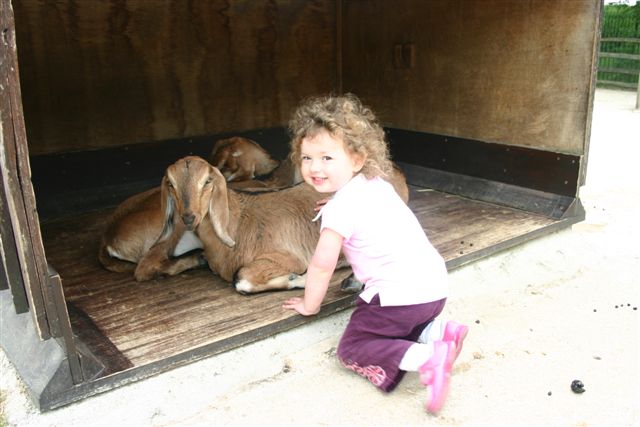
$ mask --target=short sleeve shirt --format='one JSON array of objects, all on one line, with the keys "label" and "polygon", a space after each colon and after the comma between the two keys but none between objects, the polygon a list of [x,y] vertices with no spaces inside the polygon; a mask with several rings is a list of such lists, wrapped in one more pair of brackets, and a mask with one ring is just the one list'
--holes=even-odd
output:
[{"label": "short sleeve shirt", "polygon": [[447,270],[443,259],[428,239],[419,221],[407,205],[403,202],[389,183],[380,178],[367,179],[364,175],[358,174],[347,183],[323,208],[321,229],[329,228],[344,237],[342,249],[357,279],[364,283],[365,287],[360,297],[368,303],[377,293],[383,306],[392,306],[420,304],[439,300],[448,297],[447,278]]}]

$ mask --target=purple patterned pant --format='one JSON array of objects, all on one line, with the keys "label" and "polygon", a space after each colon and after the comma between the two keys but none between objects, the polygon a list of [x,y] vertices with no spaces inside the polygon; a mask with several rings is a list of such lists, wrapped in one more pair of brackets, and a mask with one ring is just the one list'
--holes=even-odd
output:
[{"label": "purple patterned pant", "polygon": [[399,365],[404,355],[410,346],[415,343],[425,327],[440,314],[445,305],[446,299],[428,303],[404,306],[381,306],[377,294],[368,304],[359,297],[356,302],[356,308],[352,315],[338,346],[337,353],[338,357],[344,366],[365,377],[375,385],[386,392],[393,390],[403,377],[405,372],[399,369]]}]

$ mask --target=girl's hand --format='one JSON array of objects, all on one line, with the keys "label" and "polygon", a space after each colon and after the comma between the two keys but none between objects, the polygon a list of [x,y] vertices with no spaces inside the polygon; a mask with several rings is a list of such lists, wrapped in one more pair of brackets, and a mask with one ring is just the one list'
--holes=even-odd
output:
[{"label": "girl's hand", "polygon": [[294,310],[300,314],[306,316],[317,314],[320,310],[313,312],[306,310],[304,303],[304,299],[300,297],[294,297],[287,300],[283,303],[283,308],[287,309]]}]

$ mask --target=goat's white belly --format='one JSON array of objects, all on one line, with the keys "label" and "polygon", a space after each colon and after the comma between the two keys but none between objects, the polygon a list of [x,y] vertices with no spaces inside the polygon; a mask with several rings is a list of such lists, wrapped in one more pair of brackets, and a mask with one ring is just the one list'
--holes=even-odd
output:
[{"label": "goat's white belly", "polygon": [[173,256],[179,256],[195,249],[202,249],[203,245],[202,241],[196,236],[194,232],[190,231],[184,231],[186,232],[182,235],[173,252]]},{"label": "goat's white belly", "polygon": [[138,263],[138,260],[121,253],[111,246],[107,246],[106,249],[108,254],[113,258],[115,258],[134,263]]}]

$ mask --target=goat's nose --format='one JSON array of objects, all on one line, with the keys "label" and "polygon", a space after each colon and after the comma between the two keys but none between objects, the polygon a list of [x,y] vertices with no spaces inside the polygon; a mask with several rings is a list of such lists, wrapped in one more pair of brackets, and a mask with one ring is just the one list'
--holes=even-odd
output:
[{"label": "goat's nose", "polygon": [[185,225],[189,226],[192,225],[195,219],[195,215],[192,213],[186,213],[182,215],[182,219]]}]

